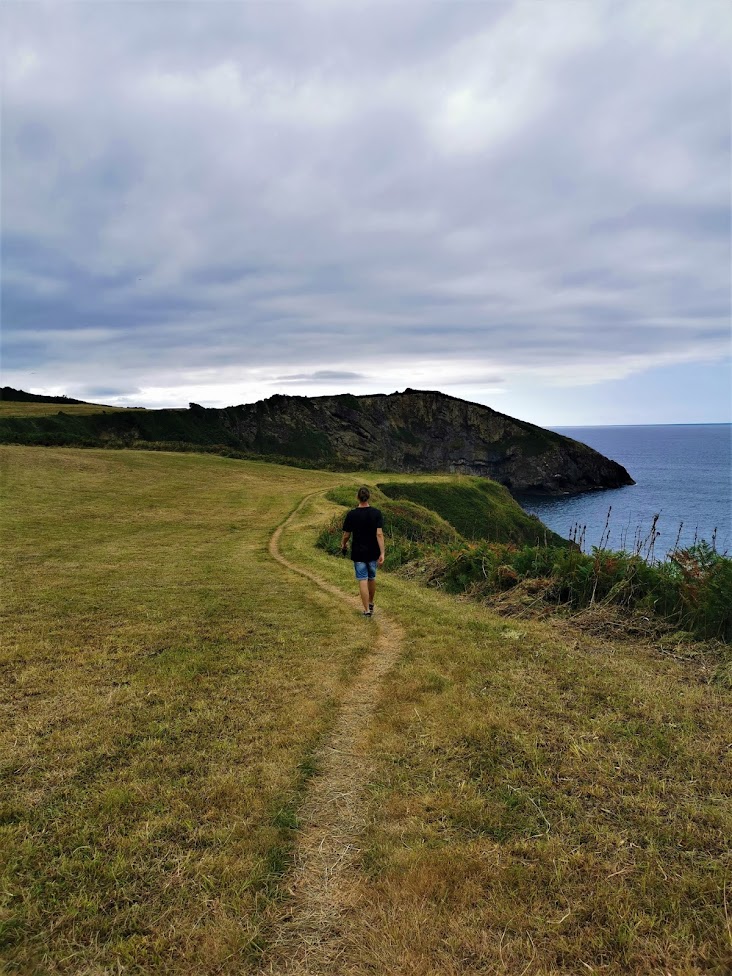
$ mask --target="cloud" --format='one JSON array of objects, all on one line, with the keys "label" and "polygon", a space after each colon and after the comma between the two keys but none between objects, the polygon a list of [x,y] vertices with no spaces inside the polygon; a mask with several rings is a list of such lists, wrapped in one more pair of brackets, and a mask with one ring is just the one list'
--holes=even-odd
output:
[{"label": "cloud", "polygon": [[272,383],[311,383],[315,382],[336,383],[345,383],[356,380],[362,380],[367,378],[366,374],[344,370],[317,370],[312,372],[292,374],[275,377]]},{"label": "cloud", "polygon": [[105,398],[119,399],[133,397],[142,391],[138,388],[132,388],[101,386],[92,386],[82,387],[79,392],[86,398],[92,398],[92,401]]},{"label": "cloud", "polygon": [[350,388],[467,385],[493,390],[523,380],[575,386],[639,373],[658,363],[706,362],[729,352],[730,284],[730,143],[728,55],[732,16],[726,3],[595,0],[590,4],[553,0],[546,3],[400,5],[386,12],[349,4],[8,4],[2,11],[5,40],[2,293],[4,369],[21,384],[33,369],[41,385],[83,389],[93,374],[107,390],[138,390],[152,403],[209,392],[200,399],[252,398],[279,384],[314,393],[341,383]]}]

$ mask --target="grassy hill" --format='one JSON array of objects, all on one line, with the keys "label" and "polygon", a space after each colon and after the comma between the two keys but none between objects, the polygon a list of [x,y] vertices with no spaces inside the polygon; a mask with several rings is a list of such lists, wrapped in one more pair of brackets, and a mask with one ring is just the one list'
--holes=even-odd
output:
[{"label": "grassy hill", "polygon": [[[437,477],[415,481],[407,476],[400,476],[400,480],[371,486],[371,503],[383,511],[386,546],[386,569],[394,569],[420,557],[426,549],[458,547],[469,538],[479,538],[522,545],[549,544],[567,548],[571,544],[551,531],[535,517],[527,515],[506,489],[487,479],[465,476]],[[340,531],[343,516],[338,512],[322,529],[317,541],[319,547],[332,554],[340,552]],[[340,506],[354,507],[358,483],[342,485],[328,492],[326,497]],[[460,531],[459,526],[472,533],[469,537]],[[474,505],[472,521],[470,517],[470,505]]]},{"label": "grassy hill", "polygon": [[[269,971],[304,801],[317,770],[316,755],[371,644],[375,627],[322,589],[274,564],[266,547],[273,530],[305,495],[315,492],[282,538],[287,558],[346,594],[355,592],[351,567],[314,546],[322,527],[343,510],[323,494],[366,477],[392,491],[391,501],[419,523],[423,506],[392,493],[410,477],[345,475],[200,455],[3,446],[2,570],[4,583],[0,747],[0,962],[9,972],[42,974],[163,973],[262,974]],[[577,630],[561,620],[504,619],[475,604],[383,572],[377,596],[378,609],[399,623],[403,634],[398,665],[385,678],[372,726],[367,816],[341,928],[342,952],[330,974],[572,973],[727,973],[731,957],[728,926],[730,809],[729,690],[710,682],[703,653],[668,656],[651,643]],[[430,531],[448,540],[455,532],[443,509],[429,520]]]},{"label": "grassy hill", "polygon": [[543,525],[538,518],[527,514],[513,498],[505,487],[492,480],[478,477],[466,477],[441,482],[434,479],[405,482],[388,482],[379,484],[380,491],[389,498],[407,500],[436,512],[468,540],[483,539],[521,544],[537,544],[568,545],[567,541]]},{"label": "grassy hill", "polygon": [[[83,403],[36,402],[21,402],[0,400],[0,419],[13,418],[34,418],[68,416],[82,416],[117,412],[122,413],[127,412],[138,413],[145,408],[137,408],[117,407],[99,404]],[[13,430],[12,426],[8,429]]]},{"label": "grassy hill", "polygon": [[[126,412],[139,413],[145,409],[138,407],[120,407],[88,402],[62,396],[55,397],[32,394],[4,386],[0,392],[0,421],[10,418],[32,418],[80,416],[118,412]],[[24,424],[9,427],[10,431],[15,429],[15,435],[12,440],[18,441],[18,431],[24,429]],[[32,435],[34,429],[33,425],[30,429]]]}]

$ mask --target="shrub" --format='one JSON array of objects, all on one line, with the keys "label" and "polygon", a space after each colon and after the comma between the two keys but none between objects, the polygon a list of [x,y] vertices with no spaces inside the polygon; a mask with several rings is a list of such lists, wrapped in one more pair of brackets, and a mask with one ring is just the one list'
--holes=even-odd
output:
[{"label": "shrub", "polygon": [[694,546],[672,553],[670,559],[677,575],[678,589],[685,625],[706,637],[717,637],[725,641],[732,639],[732,561],[716,552],[710,545],[703,541]]}]

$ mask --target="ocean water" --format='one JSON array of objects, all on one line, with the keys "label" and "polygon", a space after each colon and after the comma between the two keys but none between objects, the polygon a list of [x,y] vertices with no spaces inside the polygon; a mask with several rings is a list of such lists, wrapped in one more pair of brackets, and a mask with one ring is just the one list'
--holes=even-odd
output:
[{"label": "ocean water", "polygon": [[623,465],[636,482],[634,486],[549,499],[540,498],[520,499],[522,506],[564,537],[568,537],[574,526],[586,527],[583,548],[587,551],[601,542],[609,512],[609,540],[605,543],[608,548],[632,551],[649,537],[655,514],[659,516],[656,528],[659,533],[653,554],[661,560],[679,542],[683,547],[701,539],[711,543],[715,537],[717,551],[732,553],[732,424],[704,425],[627,426],[554,428],[557,432],[584,443]]}]

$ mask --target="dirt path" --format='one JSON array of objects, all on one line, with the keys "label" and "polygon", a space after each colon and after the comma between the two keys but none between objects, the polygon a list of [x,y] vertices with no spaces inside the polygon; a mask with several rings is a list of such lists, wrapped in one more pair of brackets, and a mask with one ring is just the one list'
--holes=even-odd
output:
[{"label": "dirt path", "polygon": [[365,788],[369,781],[372,769],[367,747],[368,726],[379,698],[383,678],[396,662],[402,647],[402,628],[380,612],[370,621],[355,618],[361,607],[359,599],[345,596],[340,589],[284,557],[278,548],[281,535],[313,495],[308,495],[271,537],[269,549],[274,559],[288,569],[305,577],[354,611],[353,625],[374,628],[375,636],[371,653],[365,658],[361,671],[345,693],[334,729],[317,755],[319,773],[312,781],[300,814],[300,835],[295,854],[295,861],[288,888],[291,896],[286,915],[280,919],[265,970],[270,973],[333,974],[347,972],[348,941],[345,926],[347,915],[354,904],[355,887],[353,865],[359,853],[358,842],[365,822],[366,804]]}]

